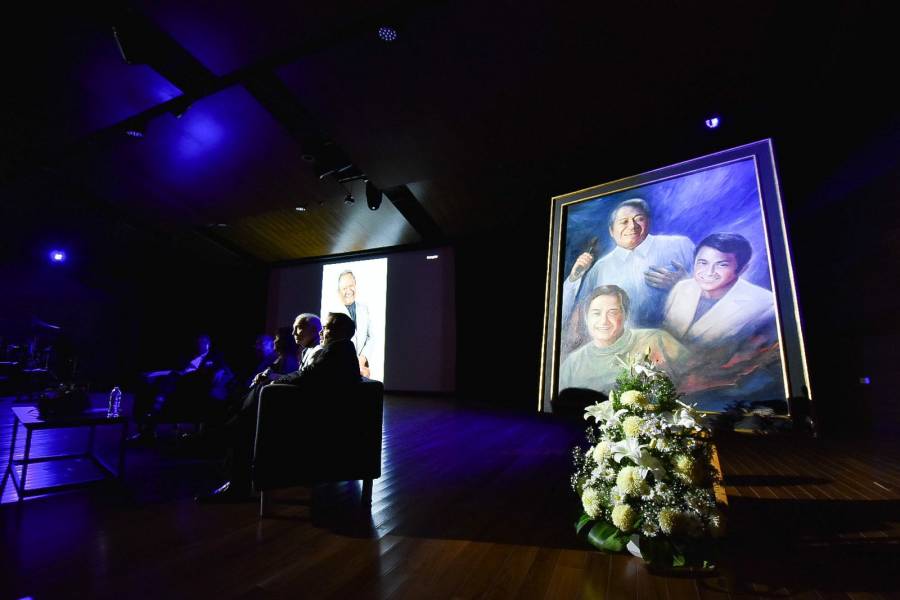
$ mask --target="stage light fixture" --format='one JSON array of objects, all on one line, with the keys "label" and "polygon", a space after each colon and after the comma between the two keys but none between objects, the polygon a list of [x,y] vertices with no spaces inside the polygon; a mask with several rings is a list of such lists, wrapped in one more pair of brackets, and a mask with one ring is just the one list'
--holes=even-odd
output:
[{"label": "stage light fixture", "polygon": [[365,182],[365,190],[368,208],[373,211],[377,210],[381,206],[383,194],[371,181],[367,180]]},{"label": "stage light fixture", "polygon": [[65,251],[56,249],[54,249],[49,253],[49,257],[52,263],[60,263],[65,262],[67,257]]},{"label": "stage light fixture", "polygon": [[138,139],[144,138],[146,134],[146,127],[143,125],[139,125],[135,124],[135,125],[128,126],[125,130],[125,134],[130,137]]},{"label": "stage light fixture", "polygon": [[355,199],[351,194],[347,194],[344,199],[344,203],[348,205],[351,205],[355,203]]},{"label": "stage light fixture", "polygon": [[396,29],[390,26],[385,25],[378,28],[377,34],[380,39],[385,42],[392,42],[398,40],[398,33]]},{"label": "stage light fixture", "polygon": [[301,213],[308,211],[306,210],[308,209],[304,206],[296,206],[295,209],[296,212]]},{"label": "stage light fixture", "polygon": [[714,129],[718,127],[720,123],[720,119],[718,116],[714,116],[705,120],[705,124],[708,129]]},{"label": "stage light fixture", "polygon": [[130,16],[125,18],[123,22],[117,24],[112,27],[113,36],[119,51],[121,58],[129,65],[146,64],[148,61],[147,45],[146,37],[141,29],[135,26],[133,20]]}]

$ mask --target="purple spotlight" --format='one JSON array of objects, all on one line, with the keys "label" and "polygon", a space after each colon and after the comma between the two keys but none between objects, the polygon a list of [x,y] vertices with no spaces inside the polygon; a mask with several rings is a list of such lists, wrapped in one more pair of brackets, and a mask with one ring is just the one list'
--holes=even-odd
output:
[{"label": "purple spotlight", "polygon": [[705,124],[708,129],[714,129],[718,127],[720,123],[720,119],[718,116],[714,116],[705,120]]},{"label": "purple spotlight", "polygon": [[52,263],[60,263],[65,262],[66,258],[66,253],[62,250],[53,250],[49,253],[49,257]]},{"label": "purple spotlight", "polygon": [[385,42],[392,42],[398,39],[398,31],[392,27],[388,26],[382,26],[378,28],[377,34],[380,39]]}]

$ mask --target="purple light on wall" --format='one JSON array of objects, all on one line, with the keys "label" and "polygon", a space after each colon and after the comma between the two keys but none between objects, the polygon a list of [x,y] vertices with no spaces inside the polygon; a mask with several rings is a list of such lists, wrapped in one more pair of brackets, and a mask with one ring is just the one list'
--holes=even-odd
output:
[{"label": "purple light on wall", "polygon": [[57,249],[53,249],[49,254],[50,261],[54,263],[63,263],[67,259],[65,251]]},{"label": "purple light on wall", "polygon": [[718,127],[720,123],[720,119],[718,116],[714,116],[705,120],[705,124],[708,129],[714,129]]},{"label": "purple light on wall", "polygon": [[214,118],[202,113],[192,113],[179,120],[184,123],[182,135],[178,141],[178,150],[181,158],[194,158],[202,155],[218,145],[225,133],[222,127]]}]

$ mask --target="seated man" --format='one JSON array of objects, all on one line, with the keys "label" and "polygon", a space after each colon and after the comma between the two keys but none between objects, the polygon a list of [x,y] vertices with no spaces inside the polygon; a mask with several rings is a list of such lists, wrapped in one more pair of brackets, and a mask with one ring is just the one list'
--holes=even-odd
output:
[{"label": "seated man", "polygon": [[[273,342],[273,354],[267,362],[263,362],[250,383],[250,388],[264,379],[272,380],[280,375],[285,375],[298,370],[299,366],[298,358],[301,347],[294,338],[291,327],[279,327]],[[297,316],[298,320],[305,317],[315,319],[315,340],[310,347],[318,346],[320,325],[317,316],[309,314]],[[292,330],[297,331],[298,324],[296,319]]]},{"label": "seated man", "polygon": [[[352,338],[355,331],[355,325],[350,317],[341,313],[329,313],[321,332],[321,345],[314,347],[308,345],[319,338],[317,317],[307,314],[301,315],[295,322],[294,336],[299,346],[305,348],[299,371],[274,379],[274,383],[294,385],[299,387],[303,396],[314,396],[331,392],[360,380],[358,360]],[[260,381],[248,394],[240,410],[226,425],[230,448],[229,480],[210,494],[197,499],[202,502],[226,502],[246,499],[250,494],[250,464],[255,434],[259,397],[262,389],[269,381]]]},{"label": "seated man", "polygon": [[253,348],[253,357],[252,361],[248,360],[247,362],[253,364],[252,368],[246,363],[241,370],[241,379],[246,381],[248,385],[252,385],[253,380],[256,375],[262,372],[272,364],[277,357],[274,346],[274,341],[273,337],[267,334],[261,334],[256,337]]},{"label": "seated man", "polygon": [[130,439],[137,440],[152,437],[158,415],[163,409],[177,411],[184,408],[185,414],[202,414],[209,410],[208,404],[214,400],[224,400],[233,374],[222,358],[221,354],[213,349],[210,337],[204,333],[197,337],[196,355],[185,363],[181,369],[157,371],[144,374],[140,385],[137,390],[134,409],[134,418],[138,426],[138,432]]},{"label": "seated man", "polygon": [[563,362],[560,369],[559,391],[569,388],[589,389],[608,394],[623,369],[623,362],[631,355],[643,355],[649,351],[651,360],[674,377],[681,373],[688,354],[687,349],[668,333],[659,329],[631,329],[626,326],[630,308],[629,298],[623,289],[615,285],[603,285],[593,290],[584,305],[585,321],[591,341],[571,353]]}]

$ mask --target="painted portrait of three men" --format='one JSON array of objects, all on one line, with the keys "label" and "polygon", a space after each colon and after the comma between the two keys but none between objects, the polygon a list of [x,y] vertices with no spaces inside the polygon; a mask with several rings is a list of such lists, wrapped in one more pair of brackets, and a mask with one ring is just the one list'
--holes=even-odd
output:
[{"label": "painted portrait of three men", "polygon": [[646,354],[672,377],[685,401],[703,410],[720,411],[736,405],[783,401],[791,395],[779,308],[779,287],[774,276],[779,262],[789,264],[786,250],[777,247],[774,258],[759,178],[758,161],[750,157],[716,164],[598,195],[584,194],[570,202],[559,202],[556,267],[552,274],[555,288],[552,370],[557,376],[556,394],[568,389],[593,390],[608,395],[628,356]]}]

